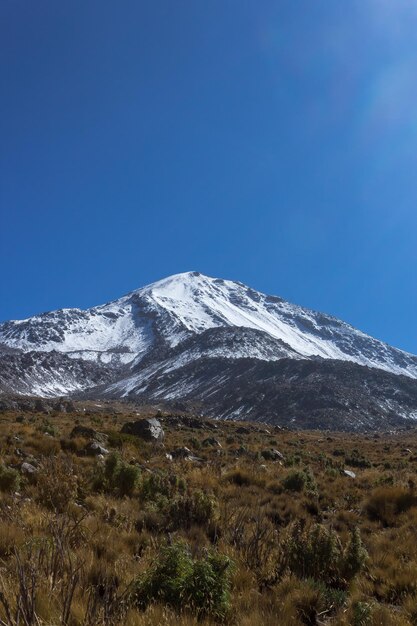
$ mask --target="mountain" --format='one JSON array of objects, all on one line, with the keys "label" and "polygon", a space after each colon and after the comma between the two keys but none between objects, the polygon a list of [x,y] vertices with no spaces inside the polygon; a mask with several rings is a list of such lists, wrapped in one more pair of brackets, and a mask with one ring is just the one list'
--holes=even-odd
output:
[{"label": "mountain", "polygon": [[417,416],[417,357],[392,347],[367,335],[336,318],[291,304],[278,297],[262,294],[238,282],[207,277],[195,271],[172,276],[130,293],[115,301],[86,310],[66,309],[34,316],[28,319],[0,324],[0,392],[42,396],[83,395],[91,397],[125,398],[162,403],[186,402],[215,417],[258,419],[319,427],[323,424],[339,428],[385,427]]}]

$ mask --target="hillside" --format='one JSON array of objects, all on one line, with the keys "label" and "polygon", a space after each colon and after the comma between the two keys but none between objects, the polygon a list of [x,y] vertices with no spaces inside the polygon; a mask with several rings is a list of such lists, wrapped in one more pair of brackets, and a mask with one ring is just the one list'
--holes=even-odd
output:
[{"label": "hillside", "polygon": [[[0,442],[2,453],[0,468],[0,621],[9,626],[20,624],[51,626],[159,626],[163,624],[193,625],[268,626],[287,626],[333,625],[338,626],[413,626],[417,612],[415,526],[417,511],[415,476],[417,465],[417,430],[369,436],[332,432],[295,432],[259,423],[215,422],[190,414],[156,412],[151,408],[133,412],[125,405],[66,405],[67,413],[42,414],[36,411],[0,413]],[[152,439],[145,428],[136,436],[126,424],[152,418]]]}]

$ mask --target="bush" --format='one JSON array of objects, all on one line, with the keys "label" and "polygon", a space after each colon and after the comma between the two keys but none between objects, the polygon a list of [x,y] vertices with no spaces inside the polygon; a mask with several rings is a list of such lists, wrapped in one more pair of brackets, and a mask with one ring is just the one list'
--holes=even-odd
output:
[{"label": "bush", "polygon": [[253,474],[241,469],[236,469],[238,470],[233,470],[229,472],[225,475],[225,480],[234,484],[238,486],[249,486],[258,482],[254,478]]},{"label": "bush", "polygon": [[219,507],[215,497],[200,490],[196,490],[190,495],[179,496],[169,505],[168,514],[169,525],[172,530],[180,528],[189,529],[193,524],[207,527],[215,523],[218,519],[219,514],[218,511]]},{"label": "bush", "polygon": [[372,608],[369,603],[357,601],[353,604],[352,609],[352,622],[353,626],[368,626],[371,624],[372,614]]},{"label": "bush", "polygon": [[157,474],[149,474],[144,477],[141,489],[141,495],[146,500],[156,500],[160,496],[164,496],[168,498],[175,496],[178,492],[183,493],[186,489],[186,483],[185,479],[177,476],[177,475],[169,473],[159,473]]},{"label": "bush", "polygon": [[60,459],[49,458],[44,461],[37,476],[38,496],[38,501],[44,506],[52,510],[59,512],[64,512],[77,495],[78,485],[77,477],[74,473],[73,466],[71,462]]},{"label": "bush", "polygon": [[296,522],[293,526],[289,536],[281,547],[281,561],[280,565],[283,570],[287,569],[301,579],[309,578],[329,584],[335,582],[339,576],[339,565],[342,554],[341,544],[335,532],[327,529],[320,524],[316,524],[309,528],[304,528],[302,523]]},{"label": "bush", "polygon": [[303,491],[304,487],[305,487],[307,482],[307,478],[304,472],[296,470],[289,473],[282,481],[284,488],[289,491],[299,492]]},{"label": "bush", "polygon": [[345,464],[352,467],[361,468],[370,468],[372,465],[370,461],[365,457],[355,448],[350,455],[345,458]]},{"label": "bush", "polygon": [[114,478],[114,482],[115,486],[118,490],[120,495],[123,496],[125,495],[130,496],[132,495],[135,489],[140,478],[140,471],[138,467],[134,465],[123,463],[120,467],[117,473]]},{"label": "bush", "polygon": [[377,488],[370,496],[365,504],[365,510],[369,518],[375,521],[379,521],[385,526],[390,526],[396,524],[396,519],[399,514],[404,512],[416,505],[417,501],[413,491],[402,487],[393,487],[388,486]]},{"label": "bush", "polygon": [[230,583],[231,563],[228,557],[214,552],[208,552],[200,558],[193,559],[189,547],[185,544],[179,542],[162,549],[154,566],[149,570],[137,581],[134,595],[137,605],[144,609],[153,601],[160,602],[178,610],[190,609],[200,617],[208,616],[217,619],[224,619],[230,607]]},{"label": "bush", "polygon": [[127,463],[122,460],[119,453],[115,452],[108,456],[105,462],[104,471],[98,471],[95,477],[94,482],[96,489],[116,490],[120,496],[132,496],[140,478],[140,471],[138,467]]},{"label": "bush", "polygon": [[355,527],[352,531],[351,538],[344,555],[344,574],[347,579],[351,579],[363,569],[368,556],[367,552],[362,543],[359,528]]},{"label": "bush", "polygon": [[351,579],[363,569],[367,556],[367,552],[363,547],[358,528],[352,531],[351,539],[344,552],[339,537],[333,530],[329,530],[319,524],[315,524],[307,528],[300,522],[296,522],[287,538],[281,545],[281,551],[279,569],[281,573],[287,570],[302,579],[311,579],[322,582],[326,585],[343,588],[347,581]]},{"label": "bush", "polygon": [[3,465],[0,465],[0,490],[3,492],[8,492],[8,493],[19,490],[20,485],[20,476],[18,472],[12,468],[8,468]]}]

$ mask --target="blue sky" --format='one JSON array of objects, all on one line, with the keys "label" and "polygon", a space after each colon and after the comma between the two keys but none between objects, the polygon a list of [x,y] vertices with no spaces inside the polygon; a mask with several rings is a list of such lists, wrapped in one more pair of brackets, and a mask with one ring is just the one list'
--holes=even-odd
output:
[{"label": "blue sky", "polygon": [[1,319],[20,318],[54,308],[97,305],[169,274],[190,270],[238,280],[303,305],[334,314],[380,339],[417,353],[417,7],[411,0],[294,0],[250,2],[243,0],[151,0],[74,0],[70,2],[3,0],[0,5],[0,203]]}]

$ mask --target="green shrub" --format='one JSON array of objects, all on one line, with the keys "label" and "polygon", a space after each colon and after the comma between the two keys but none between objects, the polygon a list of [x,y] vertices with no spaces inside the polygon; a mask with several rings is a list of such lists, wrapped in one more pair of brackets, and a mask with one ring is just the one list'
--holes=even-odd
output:
[{"label": "green shrub", "polygon": [[116,488],[121,496],[125,495],[130,496],[132,495],[139,480],[140,476],[140,471],[138,467],[134,465],[131,465],[126,463],[122,463],[118,471],[114,477],[113,483]]},{"label": "green shrub", "polygon": [[304,471],[305,477],[306,477],[306,481],[305,485],[306,487],[306,491],[309,496],[314,496],[314,497],[318,496],[318,489],[314,474],[310,468],[311,467],[306,467]]},{"label": "green shrub", "polygon": [[133,493],[140,479],[140,471],[137,466],[129,464],[122,460],[119,453],[115,452],[107,457],[104,466],[104,470],[101,465],[96,466],[96,471],[93,480],[93,488],[99,491],[105,490],[108,491],[115,491],[121,496],[131,496]]},{"label": "green shrub", "polygon": [[169,504],[168,513],[169,526],[173,530],[181,528],[184,529],[189,529],[192,525],[209,526],[213,524],[218,520],[219,510],[218,503],[214,495],[209,494],[200,490],[196,490],[190,495],[182,495],[177,497]]},{"label": "green shrub", "polygon": [[365,457],[355,448],[350,455],[345,458],[345,464],[352,467],[363,468],[370,468],[372,465],[370,461]]},{"label": "green shrub", "polygon": [[284,488],[289,491],[299,492],[303,491],[304,487],[305,487],[307,482],[307,478],[305,472],[296,470],[290,472],[282,481]]},{"label": "green shrub", "polygon": [[372,606],[366,602],[362,602],[358,601],[353,604],[352,609],[352,622],[353,626],[370,626],[372,619]]},{"label": "green shrub", "polygon": [[352,531],[350,541],[344,553],[344,574],[347,579],[351,579],[363,569],[368,555],[366,550],[362,543],[359,528],[355,527]]},{"label": "green shrub", "polygon": [[300,522],[296,522],[285,540],[281,543],[281,552],[278,570],[282,573],[287,570],[302,579],[310,579],[321,582],[331,587],[344,588],[347,582],[360,572],[364,567],[367,557],[367,553],[362,543],[359,531],[356,527],[352,532],[350,541],[344,552],[338,536],[333,530],[329,530],[319,524],[315,524],[310,527],[306,527]]},{"label": "green shrub", "polygon": [[296,522],[293,526],[289,535],[281,546],[281,559],[280,566],[284,572],[285,568],[302,579],[310,578],[330,585],[339,578],[339,570],[342,553],[341,544],[335,532],[315,523],[312,527],[305,528],[302,523]]},{"label": "green shrub", "polygon": [[144,609],[152,602],[156,601],[178,610],[189,609],[200,617],[208,616],[217,619],[224,619],[230,607],[230,583],[231,563],[228,557],[214,552],[208,552],[200,558],[193,559],[189,547],[185,544],[179,542],[162,549],[154,566],[137,580],[134,595],[137,605]]},{"label": "green shrub", "polygon": [[141,492],[142,497],[146,500],[156,500],[161,496],[168,498],[172,498],[179,492],[184,493],[186,489],[186,483],[185,479],[176,475],[176,474],[163,472],[163,473],[148,474],[144,478],[142,483]]},{"label": "green shrub", "polygon": [[108,456],[105,461],[104,472],[105,478],[111,483],[114,479],[115,476],[119,470],[121,465],[121,458],[119,453],[114,452]]},{"label": "green shrub", "polygon": [[17,491],[20,486],[20,476],[18,472],[14,469],[10,468],[0,465],[0,490],[3,492],[10,492]]}]

